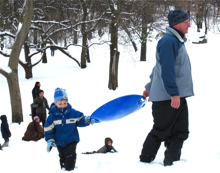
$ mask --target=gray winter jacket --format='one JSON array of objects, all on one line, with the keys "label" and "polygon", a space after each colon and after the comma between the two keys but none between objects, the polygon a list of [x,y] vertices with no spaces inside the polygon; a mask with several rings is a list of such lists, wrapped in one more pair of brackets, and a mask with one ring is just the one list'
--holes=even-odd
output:
[{"label": "gray winter jacket", "polygon": [[156,53],[156,64],[154,67],[150,76],[150,82],[146,84],[145,89],[150,91],[149,101],[159,101],[170,100],[172,96],[189,97],[194,95],[193,89],[193,85],[191,71],[191,66],[190,62],[184,43],[185,42],[178,32],[171,28],[167,26],[167,31],[165,35],[158,41]]},{"label": "gray winter jacket", "polygon": [[[104,146],[100,148],[97,152],[98,153],[107,153],[107,148],[104,144]],[[112,148],[111,152],[112,151],[113,152],[117,152],[113,146],[111,146]]]}]

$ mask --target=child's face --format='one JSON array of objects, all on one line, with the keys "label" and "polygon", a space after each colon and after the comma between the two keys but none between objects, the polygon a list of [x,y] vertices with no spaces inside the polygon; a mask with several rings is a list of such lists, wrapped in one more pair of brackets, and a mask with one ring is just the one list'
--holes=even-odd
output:
[{"label": "child's face", "polygon": [[110,141],[108,141],[108,145],[111,146],[112,144],[112,142]]},{"label": "child's face", "polygon": [[68,100],[65,99],[57,101],[58,102],[54,104],[58,107],[56,108],[66,108],[67,106],[67,101]]}]

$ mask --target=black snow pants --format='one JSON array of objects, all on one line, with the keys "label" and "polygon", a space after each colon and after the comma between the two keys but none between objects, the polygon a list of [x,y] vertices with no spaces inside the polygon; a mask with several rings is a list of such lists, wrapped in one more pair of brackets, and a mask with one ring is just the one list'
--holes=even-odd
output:
[{"label": "black snow pants", "polygon": [[61,169],[64,168],[66,169],[64,170],[71,171],[69,170],[74,170],[75,166],[76,158],[76,148],[77,142],[76,141],[69,143],[66,147],[58,146],[57,148],[59,153]]},{"label": "black snow pants", "polygon": [[175,109],[171,107],[171,100],[157,102],[153,102],[152,107],[152,112],[154,120],[154,124],[152,129],[146,138],[146,139],[143,145],[142,151],[140,156],[140,160],[143,162],[148,162],[148,163],[154,160],[161,144],[161,142],[165,141],[166,150],[165,153],[165,157],[164,162],[168,160],[169,161],[171,162],[180,160],[182,145],[183,147],[183,143],[188,137],[189,132],[188,127],[188,110],[187,103],[185,98],[181,98],[181,103],[179,109]]}]

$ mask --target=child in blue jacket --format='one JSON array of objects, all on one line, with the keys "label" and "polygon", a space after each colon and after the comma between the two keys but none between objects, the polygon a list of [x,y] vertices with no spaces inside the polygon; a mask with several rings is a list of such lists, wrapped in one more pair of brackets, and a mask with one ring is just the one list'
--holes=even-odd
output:
[{"label": "child in blue jacket", "polygon": [[44,128],[45,135],[45,139],[47,142],[47,150],[49,153],[51,149],[54,144],[56,145],[59,153],[61,169],[63,169],[63,168],[68,171],[73,170],[74,170],[75,166],[76,158],[76,146],[79,141],[79,136],[78,132],[77,127],[85,127],[91,125],[89,124],[94,124],[95,120],[94,119],[90,119],[90,116],[84,116],[82,112],[77,111],[74,109],[72,107],[68,102],[68,98],[66,93],[64,89],[58,88],[55,89],[54,98],[54,103],[52,103],[49,110],[50,114],[47,119]]}]

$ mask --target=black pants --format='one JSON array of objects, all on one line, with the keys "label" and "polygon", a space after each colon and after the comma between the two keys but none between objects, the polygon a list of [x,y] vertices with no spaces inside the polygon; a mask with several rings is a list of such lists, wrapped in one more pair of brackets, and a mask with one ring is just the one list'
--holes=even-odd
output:
[{"label": "black pants", "polygon": [[76,148],[77,142],[74,141],[74,142],[69,143],[66,147],[58,146],[57,148],[59,153],[61,169],[64,168],[69,171],[72,170],[74,170],[75,166],[76,158]]},{"label": "black pants", "polygon": [[[46,120],[46,113],[36,113],[35,117],[36,116],[38,116],[40,120],[40,122],[42,122],[43,127],[44,127]],[[34,118],[34,117],[33,116],[33,118]]]},{"label": "black pants", "polygon": [[167,148],[165,152],[165,159],[171,161],[171,162],[180,160],[181,150],[183,143],[188,137],[189,132],[188,127],[188,110],[187,103],[185,99],[186,98],[181,98],[181,104],[179,108],[180,109],[175,109],[170,106],[171,104],[171,100],[158,102],[153,102],[152,107],[154,122],[153,128],[148,135],[143,145],[143,148],[140,156],[140,160],[144,162],[150,162],[154,160],[156,156],[158,150],[160,146],[162,141],[165,141],[165,145]]}]

